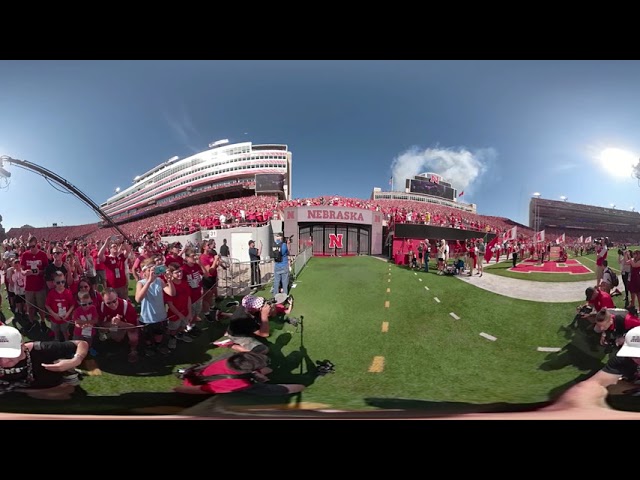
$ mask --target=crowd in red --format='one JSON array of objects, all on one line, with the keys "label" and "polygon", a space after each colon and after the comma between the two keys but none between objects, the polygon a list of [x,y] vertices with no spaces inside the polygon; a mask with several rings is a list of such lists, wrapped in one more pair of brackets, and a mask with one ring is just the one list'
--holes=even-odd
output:
[{"label": "crowd in red", "polygon": [[[263,224],[272,219],[283,218],[283,209],[287,207],[312,206],[335,206],[364,209],[381,212],[389,226],[398,223],[428,224],[444,227],[477,231],[483,235],[487,233],[501,234],[518,225],[518,240],[527,243],[533,238],[534,230],[506,218],[474,214],[451,207],[407,200],[367,199],[350,198],[338,196],[323,196],[279,201],[276,196],[249,196],[223,200],[187,207],[120,225],[121,229],[133,239],[138,239],[150,231],[155,235],[167,236],[180,235],[203,230],[233,227],[250,224]],[[109,229],[100,228],[99,223],[85,225],[35,228],[12,228],[7,233],[8,238],[26,237],[31,234],[45,240],[82,239],[90,236],[103,237],[109,234]],[[556,236],[564,232],[548,231],[546,241],[555,242]],[[566,237],[566,243],[574,243],[578,238]]]}]

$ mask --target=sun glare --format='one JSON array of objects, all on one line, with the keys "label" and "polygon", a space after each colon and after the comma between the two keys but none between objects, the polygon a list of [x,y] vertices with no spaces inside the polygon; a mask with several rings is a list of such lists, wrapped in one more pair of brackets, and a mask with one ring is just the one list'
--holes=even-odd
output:
[{"label": "sun glare", "polygon": [[602,165],[607,172],[614,176],[621,177],[630,177],[634,167],[638,162],[638,160],[634,154],[625,150],[617,148],[606,148],[600,153],[599,158]]}]

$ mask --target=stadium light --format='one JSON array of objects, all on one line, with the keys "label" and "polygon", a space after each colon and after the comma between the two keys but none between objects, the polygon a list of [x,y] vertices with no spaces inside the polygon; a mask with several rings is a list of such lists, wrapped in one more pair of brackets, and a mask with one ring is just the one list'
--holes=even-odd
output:
[{"label": "stadium light", "polygon": [[115,193],[119,193],[120,191],[120,187],[116,187],[115,192]]},{"label": "stadium light", "polygon": [[616,205],[612,203],[610,205],[611,208],[615,209],[616,207]]},{"label": "stadium light", "polygon": [[630,211],[634,212],[635,211],[635,207],[633,206],[631,206],[629,207]]},{"label": "stadium light", "polygon": [[542,195],[538,192],[536,192],[531,195],[535,197],[538,198]]},{"label": "stadium light", "polygon": [[562,195],[561,197],[560,195],[560,199],[565,202],[566,202],[568,198],[566,196]]}]

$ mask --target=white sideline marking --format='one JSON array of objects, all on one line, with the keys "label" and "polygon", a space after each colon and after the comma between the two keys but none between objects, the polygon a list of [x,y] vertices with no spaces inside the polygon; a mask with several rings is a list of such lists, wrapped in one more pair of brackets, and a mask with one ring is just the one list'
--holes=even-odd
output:
[{"label": "white sideline marking", "polygon": [[390,283],[391,279],[388,279],[388,283]]},{"label": "white sideline marking", "polygon": [[436,297],[434,297],[434,300],[438,303],[440,303],[440,300]]},{"label": "white sideline marking", "polygon": [[479,335],[491,341],[496,341],[497,339],[497,338],[493,336],[483,332],[482,331]]},{"label": "white sideline marking", "polygon": [[414,275],[417,275],[416,271],[415,273],[414,271]]},{"label": "white sideline marking", "polygon": [[384,333],[388,332],[389,326],[389,322],[382,322],[382,327],[381,331]]},{"label": "white sideline marking", "polygon": [[538,346],[537,351],[544,352],[557,352],[561,351],[561,348],[557,347],[539,347]]},{"label": "white sideline marking", "polygon": [[461,318],[454,313],[455,312],[450,312],[450,316],[452,316],[455,320],[459,320]]},{"label": "white sideline marking", "polygon": [[293,283],[295,284],[292,284],[292,288],[296,288],[297,287],[297,283]]},{"label": "white sideline marking", "polygon": [[428,286],[423,287],[428,291],[429,290]]}]

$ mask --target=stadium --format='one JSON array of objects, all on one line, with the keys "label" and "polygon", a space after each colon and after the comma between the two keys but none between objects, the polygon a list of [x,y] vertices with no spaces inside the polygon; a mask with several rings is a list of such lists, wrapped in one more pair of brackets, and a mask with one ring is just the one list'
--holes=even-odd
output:
[{"label": "stadium", "polygon": [[[209,149],[181,160],[175,157],[142,174],[133,173],[132,184],[100,204],[101,220],[87,225],[8,229],[3,239],[3,259],[21,258],[28,246],[28,235],[33,235],[52,263],[56,248],[67,257],[79,257],[77,273],[69,272],[71,291],[85,278],[84,259],[100,251],[100,241],[127,252],[128,296],[140,315],[135,258],[152,248],[164,257],[185,255],[185,247],[203,251],[211,246],[227,259],[216,268],[217,291],[190,341],[175,342],[167,354],[127,356],[125,347],[109,340],[95,341],[90,363],[77,368],[81,381],[74,394],[58,403],[9,391],[4,397],[3,411],[26,414],[156,416],[251,417],[257,413],[278,418],[424,418],[492,412],[511,413],[532,411],[548,406],[563,393],[601,368],[608,353],[589,344],[585,337],[567,327],[584,297],[585,288],[596,283],[596,252],[557,262],[554,255],[585,238],[609,237],[611,246],[639,244],[638,213],[535,198],[531,198],[528,227],[507,218],[477,214],[482,206],[464,203],[449,180],[432,171],[405,179],[402,191],[374,187],[369,199],[326,196],[299,199],[292,196],[292,153],[286,144],[229,143],[225,140],[209,144]],[[177,370],[223,357],[230,351],[216,343],[226,336],[229,324],[214,314],[213,307],[230,316],[248,294],[271,299],[278,268],[270,254],[277,233],[282,233],[291,256],[287,294],[295,296],[294,322],[269,320],[270,334],[261,341],[269,350],[272,383],[304,385],[304,390],[293,395],[268,398],[230,394],[213,396],[214,402],[174,392]],[[2,310],[9,325],[15,325],[16,314],[3,286]],[[619,395],[610,403],[620,410],[640,410],[628,396]],[[25,340],[51,340],[51,330],[24,331]],[[251,260],[249,241],[262,245],[257,272]],[[610,265],[619,272],[622,266],[611,250]],[[547,261],[544,256],[547,249],[555,251]],[[448,244],[442,266],[438,259]],[[617,307],[622,308],[622,297],[615,297]],[[485,242],[484,255],[476,247]]]}]

